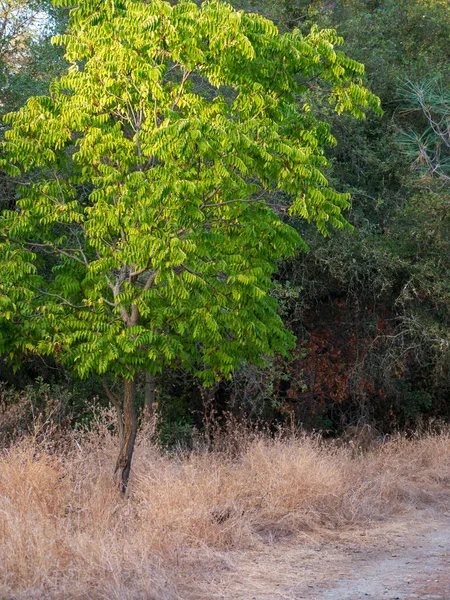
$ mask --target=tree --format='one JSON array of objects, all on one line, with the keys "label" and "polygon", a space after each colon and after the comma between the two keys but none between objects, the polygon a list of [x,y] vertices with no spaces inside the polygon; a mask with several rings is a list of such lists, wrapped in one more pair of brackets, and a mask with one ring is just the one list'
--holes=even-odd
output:
[{"label": "tree", "polygon": [[413,130],[404,133],[400,136],[399,141],[406,154],[414,163],[422,178],[433,177],[438,180],[445,186],[450,185],[450,92],[441,79],[428,79],[418,82],[407,81],[403,93],[405,103],[408,109],[416,115],[418,114],[423,118],[422,131],[418,132]]},{"label": "tree", "polygon": [[203,4],[129,0],[58,0],[57,4],[73,5],[68,33],[55,41],[65,44],[71,66],[66,75],[51,85],[51,97],[33,97],[19,112],[10,114],[3,166],[11,174],[23,179],[17,211],[3,213],[0,253],[5,271],[0,287],[0,309],[4,324],[1,343],[13,356],[28,351],[54,355],[83,378],[92,372],[124,380],[123,408],[124,432],[115,472],[119,488],[126,490],[137,429],[135,401],[137,372],[157,373],[166,365],[178,364],[195,371],[207,386],[220,377],[228,377],[242,361],[260,362],[264,355],[289,350],[294,338],[283,326],[271,290],[276,261],[292,254],[304,244],[299,234],[281,218],[286,211],[314,222],[324,235],[330,227],[347,227],[342,211],[348,206],[348,196],[331,189],[322,171],[327,164],[322,148],[335,142],[327,124],[316,120],[302,94],[321,80],[335,109],[363,117],[369,107],[379,112],[379,100],[360,84],[364,67],[333,48],[343,42],[332,30],[280,35],[274,25],[263,17],[235,11],[230,5],[214,0]]},{"label": "tree", "polygon": [[[61,50],[51,47],[50,39],[53,34],[64,30],[65,10],[53,8],[46,0],[0,0],[0,116],[18,108],[32,95],[46,93],[50,82],[54,77],[63,73],[66,67]],[[2,173],[0,177],[0,210],[13,207],[15,200],[15,186],[11,178]],[[3,138],[5,127],[3,122],[0,127],[0,138]]]},{"label": "tree", "polygon": [[51,47],[50,41],[51,36],[64,30],[65,10],[53,8],[47,0],[0,0],[0,114],[19,108],[30,95],[45,93],[51,80],[62,73],[65,67],[61,52]]}]

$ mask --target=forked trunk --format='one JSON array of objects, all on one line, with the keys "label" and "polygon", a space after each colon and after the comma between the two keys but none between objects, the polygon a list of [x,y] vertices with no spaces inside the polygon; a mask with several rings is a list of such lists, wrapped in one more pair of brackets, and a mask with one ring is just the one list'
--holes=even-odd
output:
[{"label": "forked trunk", "polygon": [[116,484],[122,493],[125,493],[127,486],[130,473],[131,464],[134,448],[137,430],[137,417],[135,405],[136,391],[136,381],[125,380],[124,385],[123,416],[124,431],[119,454],[117,461],[114,475]]}]

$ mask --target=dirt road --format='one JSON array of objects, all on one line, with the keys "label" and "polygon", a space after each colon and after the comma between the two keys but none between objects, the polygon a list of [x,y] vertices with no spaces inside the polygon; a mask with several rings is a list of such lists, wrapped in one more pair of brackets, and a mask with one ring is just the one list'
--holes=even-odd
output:
[{"label": "dirt road", "polygon": [[437,514],[418,511],[416,515],[409,515],[391,522],[375,525],[365,530],[331,534],[319,543],[311,537],[304,536],[264,543],[256,550],[230,553],[222,560],[212,561],[211,567],[196,583],[196,591],[187,594],[186,598],[198,600],[429,600],[450,600],[450,515]]}]

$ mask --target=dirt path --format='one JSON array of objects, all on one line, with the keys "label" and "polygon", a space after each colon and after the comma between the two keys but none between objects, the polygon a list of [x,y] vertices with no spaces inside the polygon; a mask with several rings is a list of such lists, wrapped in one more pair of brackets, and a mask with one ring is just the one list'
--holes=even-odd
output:
[{"label": "dirt path", "polygon": [[198,600],[426,600],[450,600],[450,515],[419,512],[417,514],[374,526],[369,529],[330,535],[328,540],[319,543],[305,536],[261,545],[257,550],[229,553],[224,559],[211,561],[211,568],[196,581],[196,592],[186,592],[186,598]]}]

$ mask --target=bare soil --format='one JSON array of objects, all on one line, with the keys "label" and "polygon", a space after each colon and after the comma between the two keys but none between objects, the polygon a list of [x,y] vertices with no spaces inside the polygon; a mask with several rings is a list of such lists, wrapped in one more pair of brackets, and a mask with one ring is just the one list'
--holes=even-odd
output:
[{"label": "bare soil", "polygon": [[210,558],[210,568],[198,574],[182,592],[182,597],[191,600],[424,600],[450,600],[450,513],[416,510],[388,522],[379,523],[365,529],[342,531],[330,534],[318,543],[316,535],[309,537],[305,535],[279,539],[268,536],[257,549],[231,552]]}]

